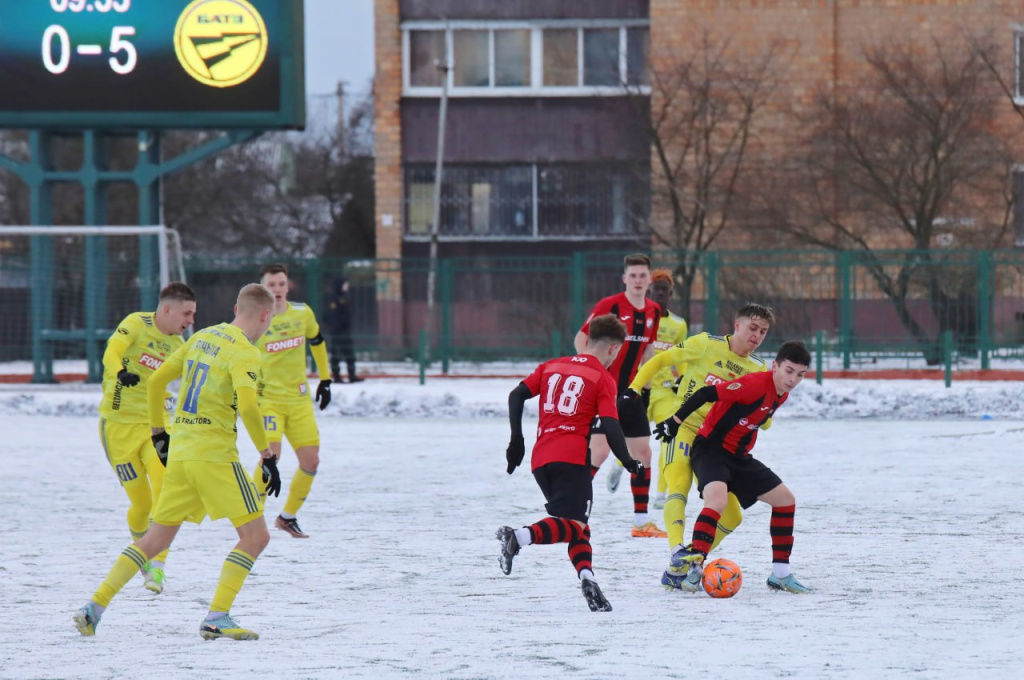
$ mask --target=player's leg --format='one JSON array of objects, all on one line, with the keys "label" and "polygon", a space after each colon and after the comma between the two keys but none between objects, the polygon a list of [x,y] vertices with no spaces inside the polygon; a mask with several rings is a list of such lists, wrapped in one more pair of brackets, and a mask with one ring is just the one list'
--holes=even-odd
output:
[{"label": "player's leg", "polygon": [[[652,386],[650,402],[647,412],[649,421],[658,423],[673,415],[681,403],[673,389],[656,386]],[[671,455],[672,451],[671,442],[661,441],[659,445],[657,490],[653,497],[653,504],[655,509],[664,509],[667,500],[668,490],[668,485],[665,474],[666,457]]]},{"label": "player's leg", "polygon": [[340,366],[341,356],[339,335],[333,333],[329,338],[328,342],[329,362],[329,366],[333,383],[341,383]]},{"label": "player's leg", "polygon": [[595,477],[601,466],[608,457],[611,450],[606,438],[602,433],[592,430],[590,445],[590,474],[592,479]]},{"label": "player's leg", "polygon": [[[271,453],[280,461],[282,442],[288,423],[288,410],[271,402],[260,401],[260,408],[263,418],[264,429]],[[258,460],[252,476],[258,491],[261,503],[266,503],[266,488],[269,480],[263,480],[262,462]]]},{"label": "player's leg", "polygon": [[283,510],[275,521],[275,526],[296,538],[309,538],[300,528],[296,518],[311,490],[319,465],[319,434],[311,401],[295,405],[289,413],[288,426],[285,431],[286,436],[296,453],[299,465],[293,476]]},{"label": "player's leg", "polygon": [[659,472],[657,482],[657,489],[653,499],[653,505],[655,509],[664,509],[666,502],[667,504],[668,484],[665,475],[666,458],[671,450],[671,442],[661,441],[659,447],[658,468]]},{"label": "player's leg", "polygon": [[99,423],[99,435],[107,460],[118,479],[130,502],[126,517],[132,540],[139,540],[149,528],[150,515],[153,508],[153,496],[141,456],[146,441],[152,449],[148,427],[143,431],[138,426],[101,419]]},{"label": "player's leg", "polygon": [[348,382],[353,383],[361,382],[362,378],[358,377],[356,370],[355,356],[354,347],[350,331],[346,330],[341,333],[338,338],[339,348],[345,361],[347,370]]},{"label": "player's leg", "polygon": [[[152,506],[155,510],[162,489],[166,468],[161,461],[147,436],[147,443],[143,447],[141,455],[142,463],[152,491]],[[145,566],[145,587],[158,595],[163,592],[165,580],[165,564],[169,550],[163,550],[151,558]]]},{"label": "player's leg", "polygon": [[768,492],[758,496],[758,500],[771,504],[772,510],[770,528],[772,547],[772,572],[766,584],[772,589],[794,593],[806,593],[811,590],[799,582],[791,572],[790,559],[793,547],[793,541],[795,510],[795,497],[785,484],[781,483]]},{"label": "player's leg", "polygon": [[644,464],[644,469],[638,474],[630,474],[630,484],[634,505],[634,520],[631,535],[635,537],[663,537],[667,535],[649,517],[648,512],[651,476],[651,461],[650,432],[646,409],[640,399],[627,399],[619,397],[618,402],[619,422],[626,440],[627,447],[632,457]]}]

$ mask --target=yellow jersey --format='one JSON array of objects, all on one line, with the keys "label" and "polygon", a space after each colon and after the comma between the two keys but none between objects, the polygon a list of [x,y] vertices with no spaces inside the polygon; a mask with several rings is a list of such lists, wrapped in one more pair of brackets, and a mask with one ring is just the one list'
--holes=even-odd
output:
[{"label": "yellow jersey", "polygon": [[312,310],[304,304],[289,302],[287,310],[274,316],[268,331],[255,343],[260,351],[261,375],[259,386],[259,398],[272,401],[287,401],[309,397],[306,352],[306,341],[317,337],[321,331]]},{"label": "yellow jersey", "polygon": [[[146,381],[163,363],[166,359],[185,343],[181,336],[164,334],[155,326],[155,312],[137,312],[125,317],[108,340],[103,359],[104,371],[102,384],[103,394],[99,410],[101,417],[113,422],[148,424],[147,395]],[[117,373],[123,369],[140,376],[140,383],[131,387],[125,387],[118,382]]]},{"label": "yellow jersey", "polygon": [[[730,336],[718,336],[702,333],[687,339],[682,345],[662,351],[643,365],[630,387],[637,391],[660,370],[675,365],[686,365],[678,389],[678,395],[684,403],[697,389],[707,385],[714,385],[734,379],[742,375],[768,369],[766,362],[754,353],[744,358],[736,354],[730,348],[729,342]],[[689,416],[682,424],[696,434],[714,403],[708,403]]]},{"label": "yellow jersey", "polygon": [[[688,329],[686,321],[682,317],[670,312],[667,316],[661,317],[656,341],[652,345],[656,354],[664,351],[684,342],[687,336]],[[674,375],[672,365],[663,368],[654,375],[651,382],[652,390],[656,390],[660,388],[667,388],[674,391],[674,383],[678,375]]]},{"label": "yellow jersey", "polygon": [[243,387],[257,388],[260,360],[259,352],[240,328],[226,322],[199,331],[180,349],[168,358],[169,369],[182,377],[172,428],[171,458],[176,461],[196,460],[212,462],[238,462],[236,417],[237,401],[236,389]]}]

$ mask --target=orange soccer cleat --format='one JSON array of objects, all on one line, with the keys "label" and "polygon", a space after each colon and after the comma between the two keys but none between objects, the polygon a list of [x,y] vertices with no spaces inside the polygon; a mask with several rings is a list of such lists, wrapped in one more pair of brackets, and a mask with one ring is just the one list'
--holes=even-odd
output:
[{"label": "orange soccer cleat", "polygon": [[665,538],[668,534],[657,526],[652,520],[640,526],[633,525],[631,536],[634,537],[650,537]]}]

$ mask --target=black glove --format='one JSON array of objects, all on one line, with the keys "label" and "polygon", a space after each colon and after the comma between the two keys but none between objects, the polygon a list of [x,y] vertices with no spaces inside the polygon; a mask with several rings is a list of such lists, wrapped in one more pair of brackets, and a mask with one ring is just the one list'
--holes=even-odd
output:
[{"label": "black glove", "polygon": [[167,463],[169,449],[170,435],[166,430],[156,434],[151,435],[152,442],[161,463],[166,467]]},{"label": "black glove", "polygon": [[319,404],[319,407],[322,412],[327,407],[331,400],[331,380],[321,380],[316,390],[315,402]]},{"label": "black glove", "polygon": [[266,493],[276,497],[280,494],[282,484],[280,474],[277,467],[277,461],[275,457],[271,456],[270,458],[265,458],[261,460],[263,482],[267,484]]},{"label": "black glove", "polygon": [[642,402],[641,395],[631,388],[627,388],[618,398],[617,406],[620,413],[620,419],[622,412],[634,407],[638,407]]},{"label": "black glove", "polygon": [[638,475],[642,473],[645,466],[639,461],[635,459],[631,459],[627,462],[623,463],[623,468],[629,472],[633,475]]},{"label": "black glove", "polygon": [[126,387],[131,387],[137,385],[140,381],[140,375],[129,372],[127,369],[123,369],[117,373],[117,379],[120,384]]},{"label": "black glove", "polygon": [[524,458],[525,454],[525,444],[522,436],[513,436],[510,441],[506,451],[506,459],[508,464],[506,473],[511,475],[516,468],[520,465]]},{"label": "black glove", "polygon": [[675,438],[679,429],[680,423],[675,422],[674,417],[670,416],[669,418],[658,423],[655,428],[655,437],[662,441],[669,441]]},{"label": "black glove", "polygon": [[645,412],[649,409],[650,404],[651,392],[651,388],[643,388],[641,392],[641,398],[644,406]]}]

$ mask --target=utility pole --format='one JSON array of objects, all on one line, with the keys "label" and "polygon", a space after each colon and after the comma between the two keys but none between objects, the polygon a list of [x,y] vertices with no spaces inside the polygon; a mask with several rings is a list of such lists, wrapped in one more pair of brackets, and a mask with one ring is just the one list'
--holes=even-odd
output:
[{"label": "utility pole", "polygon": [[427,281],[427,317],[426,321],[427,341],[431,343],[435,322],[436,281],[438,265],[437,261],[439,228],[441,217],[441,201],[448,91],[448,77],[452,66],[448,61],[446,48],[445,56],[434,63],[440,72],[442,89],[439,114],[437,150],[433,196],[433,217],[430,236],[429,259],[429,267]]}]

